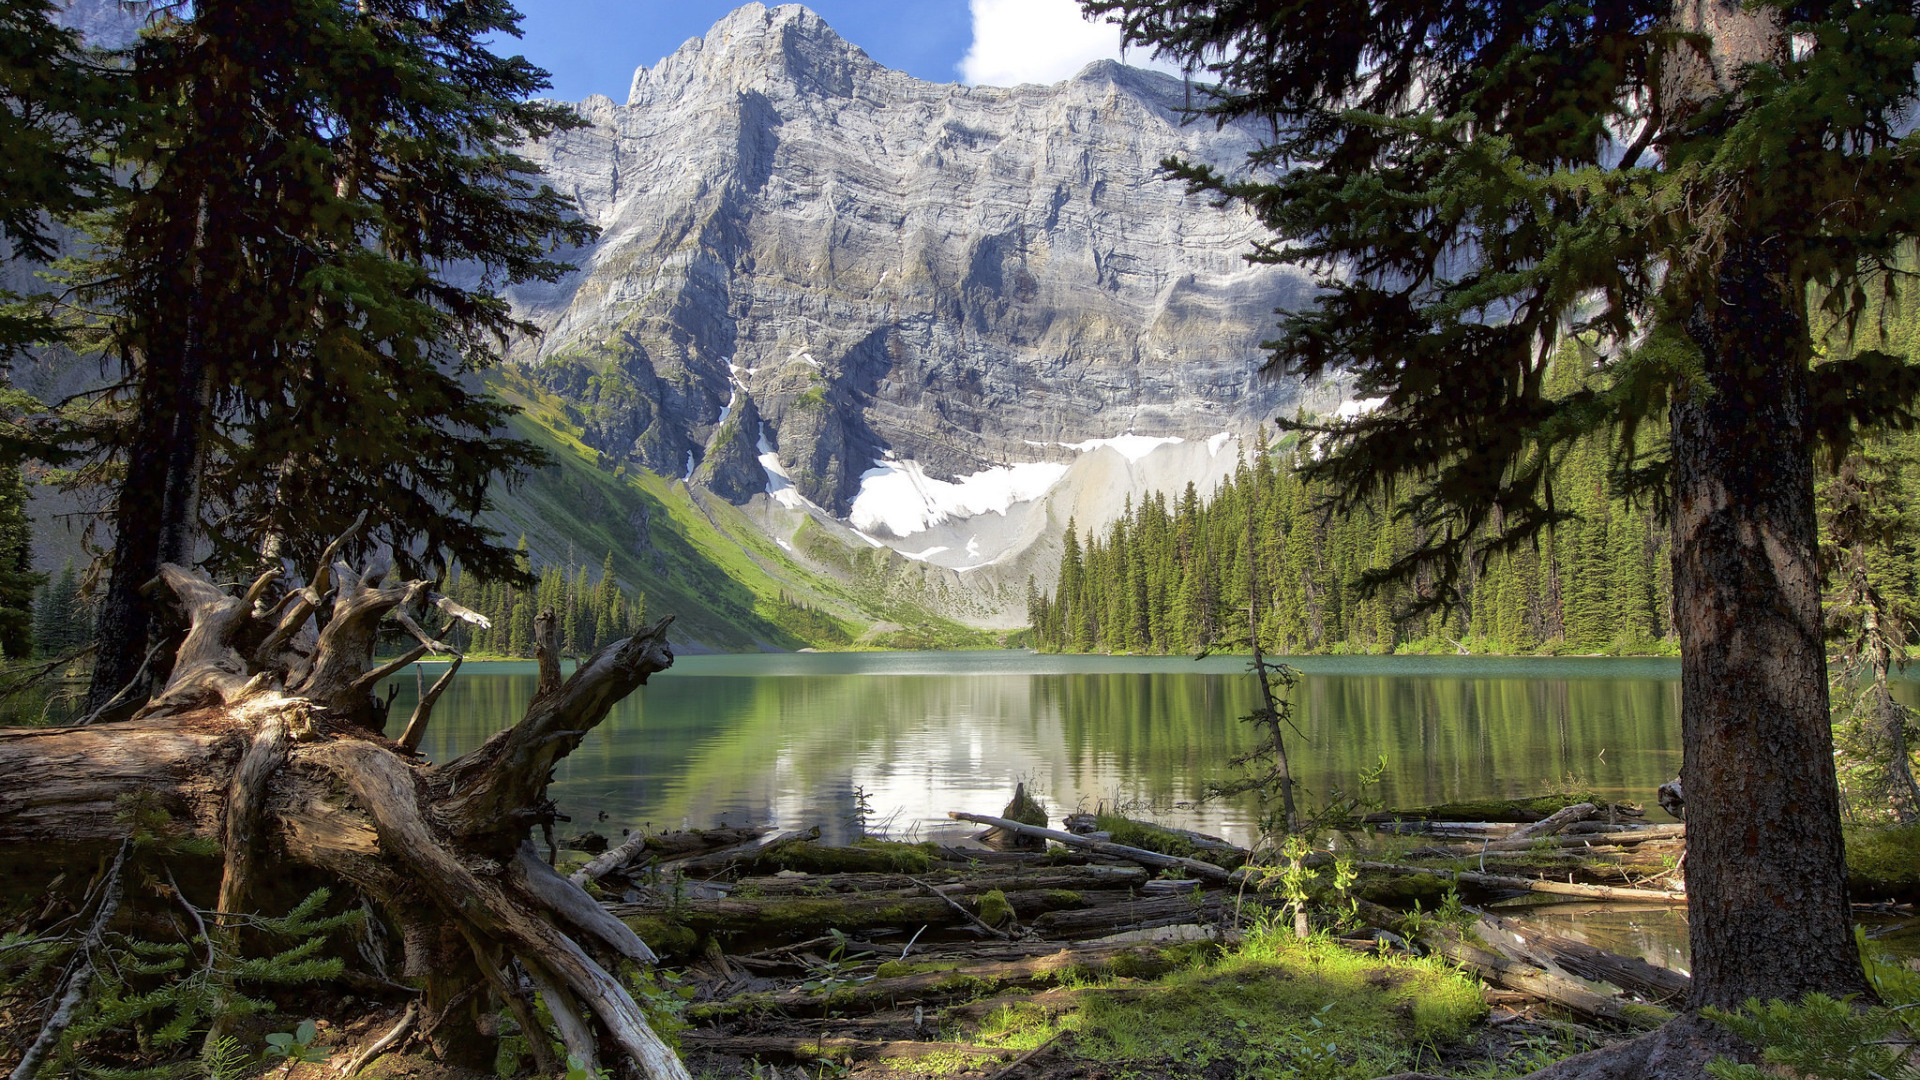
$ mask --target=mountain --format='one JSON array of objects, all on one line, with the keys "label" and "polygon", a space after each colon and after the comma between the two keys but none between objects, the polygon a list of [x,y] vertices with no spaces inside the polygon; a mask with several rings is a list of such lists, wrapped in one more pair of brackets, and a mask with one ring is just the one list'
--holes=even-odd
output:
[{"label": "mountain", "polygon": [[[1189,90],[1178,80],[1104,61],[1057,85],[998,88],[926,83],[876,63],[804,7],[746,5],[653,67],[637,70],[625,104],[594,96],[576,106],[589,125],[524,149],[602,230],[597,244],[561,254],[578,268],[556,285],[511,289],[515,307],[545,332],[511,344],[511,363],[488,378],[526,412],[513,426],[553,454],[555,465],[500,490],[490,526],[527,539],[536,563],[595,566],[611,550],[617,574],[657,612],[675,612],[681,645],[731,649],[970,643],[1024,624],[1028,577],[1050,588],[1065,523],[1099,529],[1150,490],[1212,489],[1258,424],[1306,405],[1325,411],[1339,398],[1258,376],[1273,308],[1299,303],[1309,285],[1298,271],[1248,265],[1243,256],[1264,233],[1247,214],[1217,210],[1157,173],[1170,154],[1237,168],[1256,140],[1246,131],[1183,122]],[[34,496],[36,565],[54,571],[78,549],[89,506],[45,487]],[[54,350],[12,373],[21,387],[55,401],[99,382],[101,366]],[[125,42],[140,21],[111,0],[73,0],[65,17],[98,45]],[[9,261],[0,271],[29,285],[36,268]]]},{"label": "mountain", "polygon": [[1245,212],[1219,210],[1159,176],[1158,163],[1174,154],[1238,168],[1255,141],[1249,132],[1184,121],[1189,89],[1178,79],[1100,61],[1059,85],[998,88],[926,83],[878,64],[804,7],[746,5],[635,78],[624,105],[596,95],[577,106],[589,126],[526,149],[602,231],[598,243],[567,256],[579,269],[557,285],[513,290],[514,304],[546,333],[513,346],[518,369],[560,400],[598,460],[652,471],[700,506],[733,506],[809,573],[845,580],[848,553],[882,548],[911,563],[928,608],[979,626],[1023,623],[1026,577],[1048,575],[1066,518],[1098,527],[1147,490],[1211,484],[1236,461],[1235,440],[1306,402],[1301,387],[1258,375],[1275,308],[1301,303],[1309,284],[1298,270],[1249,265],[1242,257],[1264,232]]}]

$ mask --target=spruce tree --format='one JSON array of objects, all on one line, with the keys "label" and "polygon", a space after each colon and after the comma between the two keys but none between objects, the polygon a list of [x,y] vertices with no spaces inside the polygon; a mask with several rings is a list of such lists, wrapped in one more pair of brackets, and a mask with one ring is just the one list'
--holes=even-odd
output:
[{"label": "spruce tree", "polygon": [[362,544],[388,543],[403,561],[458,559],[481,576],[514,574],[511,555],[479,521],[493,478],[544,460],[532,445],[495,434],[511,410],[465,377],[495,360],[507,334],[530,329],[495,291],[515,281],[552,280],[567,268],[548,257],[554,243],[583,241],[593,232],[511,147],[582,122],[569,108],[529,99],[547,83],[535,67],[491,52],[490,40],[513,32],[518,16],[504,0],[207,0],[163,10],[129,57],[137,102],[112,144],[129,182],[98,237],[99,257],[75,271],[74,284],[98,309],[102,342],[135,394],[124,429],[111,441],[127,464],[116,498],[114,566],[100,614],[100,650],[89,701],[97,707],[126,684],[146,650],[148,613],[136,593],[162,561],[191,562],[201,544],[212,546],[216,567],[251,568],[262,551],[305,565],[364,508],[377,510]]},{"label": "spruce tree", "polygon": [[[1339,373],[1381,408],[1330,426],[1328,453],[1305,466],[1345,508],[1397,491],[1425,537],[1384,576],[1431,575],[1430,603],[1449,604],[1476,550],[1527,544],[1566,513],[1548,489],[1554,459],[1578,438],[1621,427],[1615,473],[1624,490],[1655,489],[1671,509],[1675,607],[1680,641],[1693,1005],[1736,1008],[1749,997],[1868,994],[1850,924],[1828,720],[1813,504],[1813,445],[1844,451],[1860,426],[1911,415],[1920,380],[1884,352],[1814,365],[1809,295],[1845,324],[1871,289],[1894,287],[1889,264],[1920,227],[1920,175],[1906,166],[1920,144],[1905,122],[1920,102],[1920,11],[1911,0],[1833,0],[1815,3],[1640,0],[1594,6],[1541,0],[1492,5],[1466,0],[1277,4],[1256,0],[1086,0],[1089,13],[1116,15],[1129,42],[1170,55],[1213,82],[1199,109],[1219,121],[1252,120],[1273,134],[1243,171],[1171,162],[1190,186],[1252,209],[1274,232],[1258,257],[1322,267],[1314,304],[1285,316],[1273,349],[1278,368],[1306,379]],[[1557,399],[1544,391],[1549,355],[1567,333],[1585,334],[1597,351],[1595,387]],[[1639,426],[1665,419],[1665,443],[1652,461],[1637,460]]]}]

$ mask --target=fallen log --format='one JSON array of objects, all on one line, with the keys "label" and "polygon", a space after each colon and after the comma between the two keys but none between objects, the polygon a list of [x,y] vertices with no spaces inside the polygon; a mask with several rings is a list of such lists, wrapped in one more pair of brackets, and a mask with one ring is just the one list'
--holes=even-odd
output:
[{"label": "fallen log", "polygon": [[1684,1001],[1691,987],[1691,977],[1634,957],[1622,956],[1576,940],[1554,935],[1517,921],[1480,910],[1479,927],[1481,938],[1512,959],[1532,963],[1552,972],[1555,968],[1583,979],[1610,984],[1657,1004],[1677,1004]]},{"label": "fallen log", "polygon": [[819,837],[821,830],[816,826],[809,829],[785,832],[770,839],[753,839],[702,854],[662,862],[657,868],[660,873],[689,877],[713,875],[728,870],[741,861],[749,861],[764,850],[788,843],[810,841]]},{"label": "fallen log", "polygon": [[1213,893],[1199,899],[1186,895],[1141,900],[1081,909],[1052,911],[1031,921],[1035,932],[1051,938],[1082,939],[1129,931],[1194,922],[1200,923],[1218,921],[1226,907],[1221,894]]},{"label": "fallen log", "polygon": [[1136,944],[1105,944],[1076,947],[1053,946],[1050,952],[1003,961],[952,961],[938,955],[917,957],[908,965],[923,970],[882,978],[843,982],[829,991],[788,990],[769,994],[750,994],[699,1008],[709,1017],[774,1007],[794,1015],[815,1015],[824,1011],[974,998],[1008,989],[1045,987],[1110,974],[1149,976],[1164,973],[1174,967],[1157,946]]},{"label": "fallen log", "polygon": [[840,1037],[806,1038],[775,1036],[735,1036],[690,1030],[681,1033],[680,1041],[690,1050],[744,1057],[780,1057],[809,1062],[819,1060],[860,1061],[918,1059],[941,1054],[990,1061],[1006,1061],[1017,1053],[1009,1049],[948,1042],[894,1041],[872,1041]]},{"label": "fallen log", "polygon": [[1528,840],[1533,838],[1553,835],[1570,825],[1587,820],[1599,812],[1599,808],[1591,802],[1582,802],[1562,809],[1539,821],[1519,827],[1507,836],[1508,841]]},{"label": "fallen log", "polygon": [[1587,795],[1550,795],[1524,799],[1466,801],[1419,808],[1369,813],[1360,820],[1371,823],[1412,822],[1482,823],[1527,823],[1538,822],[1567,807],[1583,802],[1592,802],[1604,812],[1610,812],[1616,816],[1640,817],[1643,812],[1640,807],[1627,804],[1608,804]]},{"label": "fallen log", "polygon": [[[1248,850],[1219,837],[1157,823],[1122,817],[1118,819],[1129,825],[1145,831],[1165,833],[1199,850],[1217,852],[1243,861],[1251,854]],[[1098,814],[1077,813],[1068,815],[1064,821],[1067,831],[1077,835],[1090,836],[1097,832]]]},{"label": "fallen log", "polygon": [[752,843],[765,834],[765,830],[754,828],[721,828],[708,830],[684,830],[661,834],[635,831],[620,845],[596,857],[570,876],[574,883],[583,886],[642,858],[650,858],[663,861],[690,857],[708,852]]},{"label": "fallen log", "polygon": [[[407,950],[403,970],[423,981],[421,1034],[459,1066],[493,1061],[488,969],[518,959],[596,1019],[603,1034],[587,1044],[632,1060],[650,1080],[685,1080],[687,1074],[672,1051],[654,1035],[630,993],[571,936],[598,937],[614,952],[644,958],[645,945],[596,917],[574,885],[515,861],[529,829],[554,819],[546,793],[555,766],[626,696],[673,660],[665,638],[670,618],[598,652],[475,751],[443,764],[431,764],[380,734],[386,707],[373,693],[373,650],[381,622],[404,607],[434,600],[427,582],[394,582],[382,555],[357,570],[342,562],[324,566],[279,604],[258,603],[274,575],[263,575],[242,595],[230,596],[200,573],[169,566],[161,577],[192,621],[164,689],[129,722],[0,732],[0,848],[11,870],[28,873],[41,861],[69,863],[145,828],[175,841],[207,841],[224,848],[223,888],[195,905],[229,915],[247,915],[248,883],[293,873],[317,874],[369,899]],[[141,816],[126,814],[125,799],[141,798]]]},{"label": "fallen log", "polygon": [[1358,869],[1409,875],[1427,875],[1492,889],[1523,891],[1603,900],[1650,901],[1684,905],[1687,898],[1684,892],[1575,884],[1521,877],[1515,877],[1357,860],[1353,865]]},{"label": "fallen log", "polygon": [[[645,926],[650,919],[682,926],[704,936],[717,936],[733,942],[800,940],[836,930],[845,933],[887,928],[947,927],[966,923],[977,910],[963,914],[959,899],[942,892],[931,894],[917,887],[909,894],[870,895],[853,893],[742,898],[736,895],[721,899],[682,898],[605,905],[607,911],[631,926]],[[1033,890],[1004,893],[1007,902],[1021,919],[1087,903],[1083,895],[1067,890]]]},{"label": "fallen log", "polygon": [[1652,1029],[1671,1017],[1669,1013],[1651,1006],[1632,1007],[1615,999],[1591,991],[1570,979],[1555,976],[1541,969],[1465,943],[1449,935],[1433,935],[1421,941],[1431,952],[1475,972],[1489,982],[1555,1004],[1579,1016],[1623,1029]]},{"label": "fallen log", "polygon": [[1027,825],[1007,819],[959,812],[949,812],[949,818],[988,825],[1085,849],[1099,854],[1135,862],[1158,869],[1179,869],[1206,880],[1224,884],[1230,879],[1230,872],[1219,866],[1199,860],[1165,855],[1123,845],[1097,841],[1063,831]]},{"label": "fallen log", "polygon": [[1596,835],[1576,834],[1515,841],[1506,839],[1432,846],[1427,849],[1461,855],[1472,855],[1483,851],[1491,852],[1529,850],[1538,847],[1589,848],[1631,847],[1659,841],[1684,840],[1686,833],[1684,824],[1650,826],[1623,832]]},{"label": "fallen log", "polygon": [[[935,871],[921,878],[947,895],[972,895],[996,889],[1004,891],[1060,890],[1108,890],[1136,888],[1150,880],[1146,870],[1137,866],[1110,866],[1097,864],[1081,867],[996,868],[973,873]],[[846,873],[842,874],[745,877],[733,884],[736,892],[770,897],[785,895],[818,895],[823,891],[872,895],[885,892],[904,892],[917,888],[914,875],[878,873]]]}]

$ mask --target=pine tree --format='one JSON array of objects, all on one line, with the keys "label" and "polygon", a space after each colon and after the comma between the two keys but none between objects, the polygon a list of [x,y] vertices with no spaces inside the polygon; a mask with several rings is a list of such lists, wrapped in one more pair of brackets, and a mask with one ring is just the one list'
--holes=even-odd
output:
[{"label": "pine tree", "polygon": [[[146,650],[146,613],[136,594],[161,561],[188,562],[207,543],[217,567],[250,568],[264,549],[305,565],[364,508],[379,508],[362,543],[388,543],[402,561],[458,559],[483,576],[513,575],[512,556],[476,518],[489,507],[489,483],[545,459],[531,444],[494,435],[511,410],[463,376],[494,361],[507,334],[530,329],[493,290],[504,283],[554,279],[567,268],[548,257],[554,241],[581,242],[593,233],[510,147],[583,122],[567,107],[531,99],[546,79],[522,59],[497,57],[486,45],[519,18],[504,0],[205,0],[164,10],[130,55],[138,101],[113,143],[120,168],[133,179],[103,225],[95,258],[73,272],[79,293],[100,308],[107,354],[122,361],[136,400],[115,445],[128,464],[114,504],[115,544],[90,703],[99,706],[127,682]],[[452,267],[475,267],[480,288],[457,285]]]},{"label": "pine tree", "polygon": [[[1861,312],[1866,292],[1897,287],[1885,271],[1920,226],[1920,174],[1900,166],[1920,143],[1901,121],[1920,104],[1920,55],[1911,0],[1785,4],[1652,0],[1600,5],[1534,0],[1495,5],[1459,0],[1277,5],[1249,0],[1085,0],[1089,14],[1116,16],[1126,40],[1206,73],[1198,111],[1218,122],[1251,121],[1270,134],[1244,170],[1177,162],[1174,178],[1259,215],[1275,237],[1255,258],[1322,267],[1313,304],[1285,314],[1273,347],[1276,369],[1309,380],[1338,373],[1380,408],[1322,429],[1335,437],[1306,469],[1346,510],[1392,492],[1423,529],[1423,543],[1375,578],[1427,579],[1424,603],[1457,604],[1461,577],[1487,547],[1511,551],[1565,518],[1549,487],[1553,465],[1577,439],[1622,428],[1613,471],[1625,494],[1659,488],[1672,508],[1674,595],[1682,657],[1693,1006],[1736,1008],[1749,997],[1867,994],[1847,906],[1821,636],[1811,448],[1817,440],[1843,455],[1861,426],[1910,415],[1920,383],[1884,352],[1814,365],[1809,295],[1843,323]],[[1595,390],[1556,399],[1544,391],[1550,354],[1571,327],[1595,346]],[[1638,430],[1665,420],[1664,452],[1640,468]]]}]

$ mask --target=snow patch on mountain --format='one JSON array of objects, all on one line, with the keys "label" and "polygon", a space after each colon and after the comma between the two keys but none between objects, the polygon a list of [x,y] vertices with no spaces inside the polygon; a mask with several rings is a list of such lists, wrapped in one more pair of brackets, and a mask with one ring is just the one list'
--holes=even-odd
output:
[{"label": "snow patch on mountain", "polygon": [[927,476],[919,463],[910,459],[882,460],[861,475],[861,486],[852,503],[849,521],[856,529],[877,532],[883,528],[897,537],[907,537],[950,519],[970,517],[992,512],[1004,515],[1012,505],[1041,497],[1068,471],[1065,464],[1038,462],[999,467],[945,481]]},{"label": "snow patch on mountain", "polygon": [[1119,453],[1131,463],[1136,463],[1161,446],[1181,443],[1186,441],[1179,437],[1151,437],[1128,434],[1113,438],[1089,440],[1077,443],[1062,443],[1066,447],[1085,454],[1105,446]]}]

